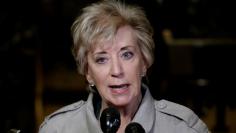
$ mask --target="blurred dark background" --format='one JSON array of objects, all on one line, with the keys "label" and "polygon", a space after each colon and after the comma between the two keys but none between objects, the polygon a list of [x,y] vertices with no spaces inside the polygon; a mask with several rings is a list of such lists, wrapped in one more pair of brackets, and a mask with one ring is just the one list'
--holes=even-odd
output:
[{"label": "blurred dark background", "polygon": [[[236,35],[235,16],[236,10],[234,2],[227,0],[223,1],[217,0],[184,0],[180,1],[172,0],[122,0],[127,3],[136,4],[143,7],[155,31],[154,39],[156,43],[155,62],[151,69],[150,69],[147,82],[155,99],[167,99],[187,106],[194,110],[206,123],[212,132],[223,133],[236,133],[236,106],[234,89],[236,88],[235,80],[236,70],[235,60],[236,54]],[[0,132],[6,132],[12,129],[18,129],[25,133],[37,132],[39,124],[41,123],[45,116],[63,106],[81,99],[86,99],[87,93],[85,90],[85,79],[76,73],[76,67],[71,52],[72,39],[70,32],[70,27],[74,19],[80,13],[80,9],[97,0],[2,0],[0,3],[0,57],[1,61],[0,70],[1,105]]]}]

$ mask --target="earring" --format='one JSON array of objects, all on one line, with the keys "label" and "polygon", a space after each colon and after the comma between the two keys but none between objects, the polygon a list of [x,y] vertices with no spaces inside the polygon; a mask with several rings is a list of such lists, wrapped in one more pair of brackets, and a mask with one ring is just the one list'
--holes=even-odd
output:
[{"label": "earring", "polygon": [[146,75],[146,70],[145,70],[141,73],[141,77],[145,77]]},{"label": "earring", "polygon": [[97,92],[96,89],[95,84],[93,82],[89,82],[88,88],[90,92]]},{"label": "earring", "polygon": [[89,85],[91,88],[95,86],[94,83],[89,83]]},{"label": "earring", "polygon": [[141,77],[145,77],[145,74],[143,73],[142,72]]}]

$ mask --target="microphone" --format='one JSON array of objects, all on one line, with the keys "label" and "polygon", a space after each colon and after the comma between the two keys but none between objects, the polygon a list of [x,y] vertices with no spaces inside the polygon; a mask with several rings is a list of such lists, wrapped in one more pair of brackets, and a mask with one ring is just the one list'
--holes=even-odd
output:
[{"label": "microphone", "polygon": [[114,108],[110,107],[105,109],[104,109],[102,113],[100,118],[100,122],[101,128],[104,133],[116,133],[120,126],[120,113]]},{"label": "microphone", "polygon": [[125,129],[125,133],[145,133],[145,130],[144,129],[139,123],[135,122],[131,122],[131,123],[127,125]]}]

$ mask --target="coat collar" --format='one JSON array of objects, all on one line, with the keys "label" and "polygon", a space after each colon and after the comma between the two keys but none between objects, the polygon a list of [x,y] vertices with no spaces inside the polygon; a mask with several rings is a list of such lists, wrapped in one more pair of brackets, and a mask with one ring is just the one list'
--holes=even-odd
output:
[{"label": "coat collar", "polygon": [[142,125],[146,132],[150,132],[153,126],[155,119],[155,113],[154,100],[147,86],[143,84],[142,87],[145,90],[145,94],[142,100],[142,102],[137,112],[134,117],[133,122],[137,122]]},{"label": "coat collar", "polygon": [[100,124],[95,115],[94,111],[93,102],[92,103],[94,95],[93,93],[90,93],[88,97],[87,104],[87,108],[86,106],[87,110],[86,115],[87,119],[88,131],[90,133],[102,133],[102,131],[100,127]]}]

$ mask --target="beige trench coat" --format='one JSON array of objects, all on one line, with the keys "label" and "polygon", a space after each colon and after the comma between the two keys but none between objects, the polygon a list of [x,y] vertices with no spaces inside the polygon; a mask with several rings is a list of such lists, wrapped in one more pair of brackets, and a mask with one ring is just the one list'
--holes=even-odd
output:
[{"label": "beige trench coat", "polygon": [[[193,113],[189,108],[183,106],[166,100],[162,100],[158,101],[153,99],[148,88],[145,85],[144,87],[146,90],[144,97],[138,111],[135,115],[133,122],[137,122],[141,124],[147,133],[210,133],[206,125],[200,120],[198,116]],[[91,92],[87,100],[88,101],[80,101],[62,108],[57,111],[46,117],[44,121],[41,125],[39,129],[39,133],[102,133],[99,122],[95,116],[92,102],[93,96]]]}]

